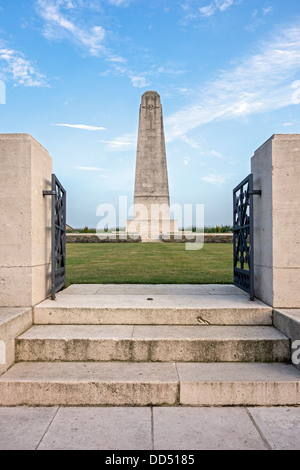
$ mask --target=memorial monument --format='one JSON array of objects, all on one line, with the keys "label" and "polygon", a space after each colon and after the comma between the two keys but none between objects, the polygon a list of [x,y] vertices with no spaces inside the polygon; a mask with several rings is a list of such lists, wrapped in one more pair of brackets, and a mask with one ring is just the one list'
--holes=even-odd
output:
[{"label": "memorial monument", "polygon": [[148,91],[143,94],[140,108],[136,163],[134,202],[134,219],[127,221],[127,233],[138,233],[143,241],[158,241],[162,239],[163,234],[173,233],[178,231],[177,222],[170,219],[170,207],[168,177],[165,144],[162,107],[159,94],[154,91]]}]

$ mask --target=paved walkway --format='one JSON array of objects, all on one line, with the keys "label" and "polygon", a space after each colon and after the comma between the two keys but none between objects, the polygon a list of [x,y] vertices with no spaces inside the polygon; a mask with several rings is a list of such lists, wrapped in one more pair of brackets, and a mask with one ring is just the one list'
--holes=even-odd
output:
[{"label": "paved walkway", "polygon": [[43,408],[30,408],[24,407],[8,408],[2,407],[0,411],[0,450],[31,450],[35,449],[46,450],[90,450],[195,450],[210,449],[219,450],[223,449],[244,450],[300,450],[300,407],[216,408],[192,408],[160,407],[156,408],[106,407],[63,408],[59,407]]}]

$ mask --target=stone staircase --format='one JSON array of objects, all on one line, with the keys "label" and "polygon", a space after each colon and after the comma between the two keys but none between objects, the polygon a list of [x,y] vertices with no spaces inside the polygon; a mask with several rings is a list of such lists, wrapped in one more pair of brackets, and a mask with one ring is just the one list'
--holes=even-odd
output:
[{"label": "stone staircase", "polygon": [[34,308],[34,325],[16,339],[16,364],[0,377],[0,405],[31,405],[49,406],[53,405],[114,405],[118,406],[177,405],[193,406],[258,405],[300,405],[300,372],[290,363],[291,349],[290,340],[272,326],[272,309],[257,300],[251,302],[245,294],[233,286],[212,286],[172,285],[147,286],[139,285],[74,285],[58,294],[56,301],[47,300]]}]

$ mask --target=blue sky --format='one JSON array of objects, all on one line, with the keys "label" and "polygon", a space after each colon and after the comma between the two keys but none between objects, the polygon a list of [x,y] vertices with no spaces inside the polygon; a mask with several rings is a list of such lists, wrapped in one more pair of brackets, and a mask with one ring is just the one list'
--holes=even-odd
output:
[{"label": "blue sky", "polygon": [[255,150],[274,133],[300,133],[300,0],[17,0],[8,1],[0,0],[0,79],[6,84],[6,105],[0,105],[0,133],[28,132],[48,150],[53,158],[54,171],[68,191],[68,223],[74,227],[97,226],[96,208],[101,203],[117,204],[119,196],[127,196],[130,205],[133,201],[135,164],[139,106],[142,94],[148,90],[156,90],[161,96],[164,118],[171,204],[205,204],[205,225],[232,223],[232,188],[250,172],[250,158]]}]

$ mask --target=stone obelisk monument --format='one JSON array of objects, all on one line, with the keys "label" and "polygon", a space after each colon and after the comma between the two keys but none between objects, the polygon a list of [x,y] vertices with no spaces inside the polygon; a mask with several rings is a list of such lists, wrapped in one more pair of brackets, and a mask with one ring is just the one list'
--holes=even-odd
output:
[{"label": "stone obelisk monument", "polygon": [[159,241],[164,233],[170,233],[178,230],[176,222],[170,219],[169,191],[163,119],[162,108],[159,94],[154,91],[148,91],[143,94],[140,109],[135,178],[134,207],[134,219],[127,224],[127,231],[132,232],[139,233],[143,241]]}]

